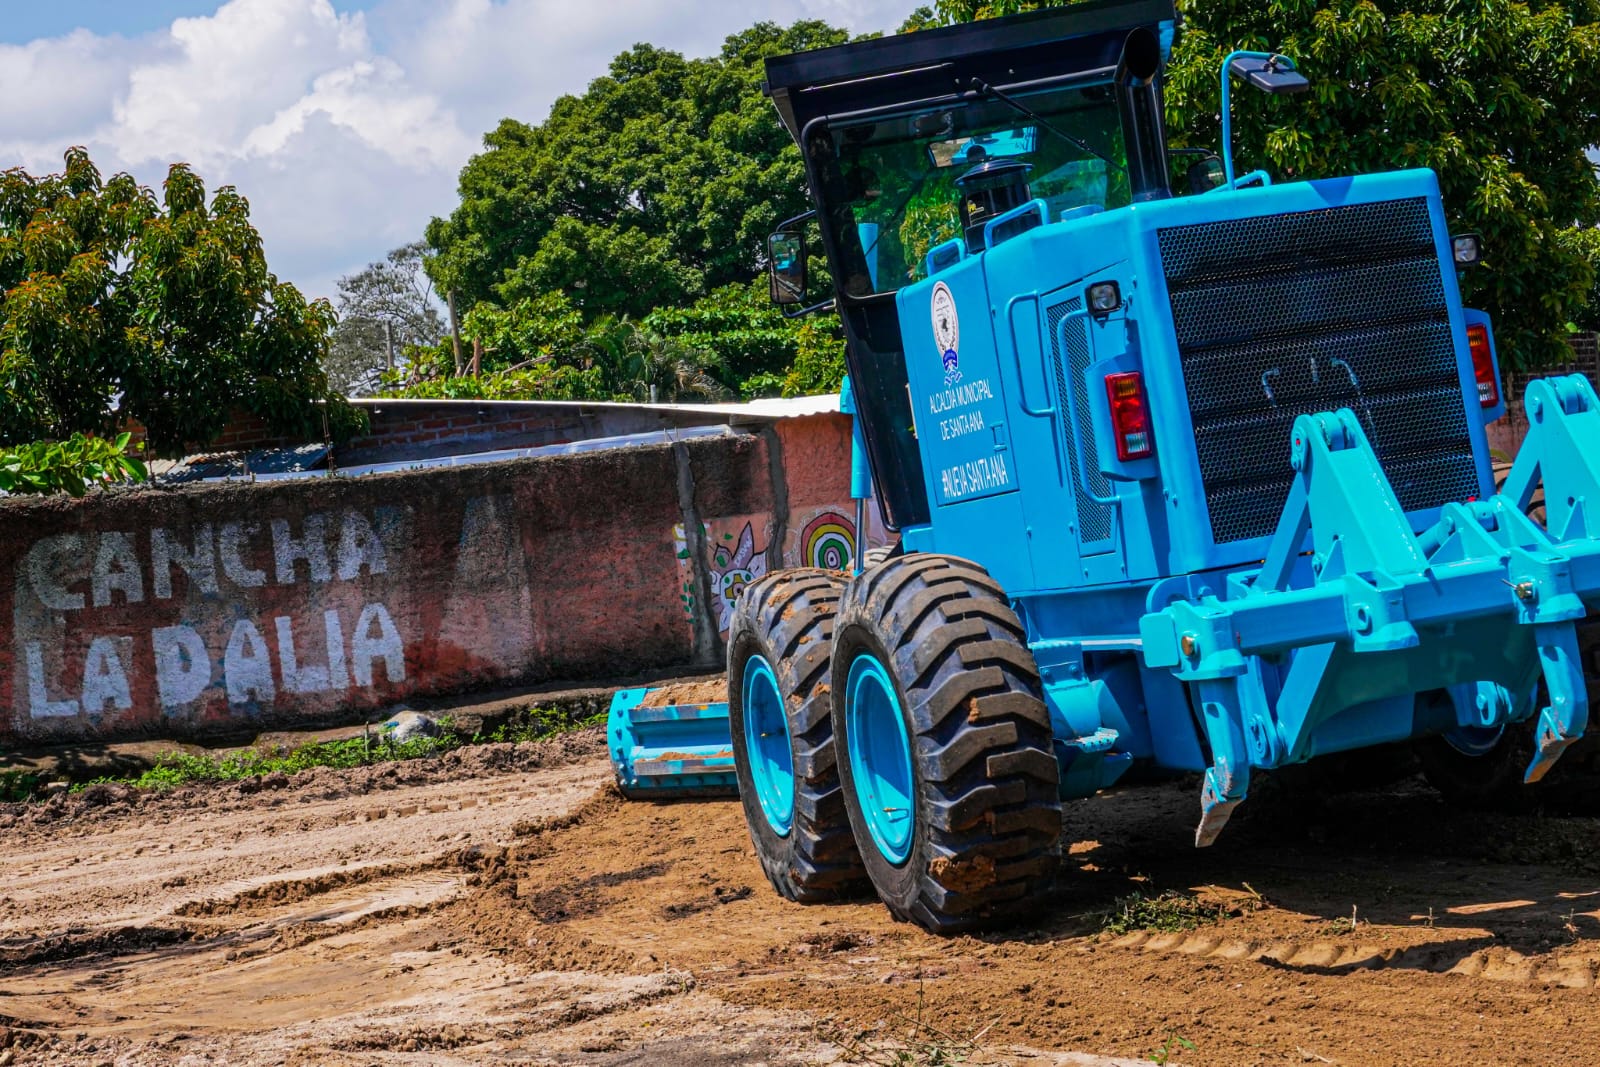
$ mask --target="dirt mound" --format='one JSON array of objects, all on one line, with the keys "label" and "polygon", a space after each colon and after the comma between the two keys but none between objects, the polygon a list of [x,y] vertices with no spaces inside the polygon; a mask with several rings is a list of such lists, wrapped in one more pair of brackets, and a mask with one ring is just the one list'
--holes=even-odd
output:
[{"label": "dirt mound", "polygon": [[639,706],[646,707],[663,707],[678,704],[704,704],[726,702],[728,698],[726,680],[719,678],[712,680],[676,683],[651,690]]}]

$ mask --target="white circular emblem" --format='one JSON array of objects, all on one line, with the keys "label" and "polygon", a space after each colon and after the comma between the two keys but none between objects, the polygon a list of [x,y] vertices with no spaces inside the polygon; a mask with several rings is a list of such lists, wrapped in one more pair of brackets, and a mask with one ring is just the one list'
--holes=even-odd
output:
[{"label": "white circular emblem", "polygon": [[959,347],[959,319],[953,295],[946,284],[941,281],[934,286],[931,296],[931,318],[934,337],[942,358],[947,362],[957,356]]}]

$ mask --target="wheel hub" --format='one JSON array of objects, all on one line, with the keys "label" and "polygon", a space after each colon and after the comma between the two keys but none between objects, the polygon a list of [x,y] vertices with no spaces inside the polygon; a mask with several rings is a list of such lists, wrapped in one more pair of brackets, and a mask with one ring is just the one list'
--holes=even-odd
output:
[{"label": "wheel hub", "polygon": [[780,836],[787,836],[793,824],[795,789],[792,747],[783,700],[772,667],[764,657],[754,654],[746,664],[742,686],[743,720],[752,784],[763,813],[772,829]]},{"label": "wheel hub", "polygon": [[846,741],[857,800],[873,842],[885,858],[896,865],[906,862],[914,840],[913,779],[911,745],[902,711],[892,678],[879,659],[865,652],[852,661],[847,683],[846,704]]}]

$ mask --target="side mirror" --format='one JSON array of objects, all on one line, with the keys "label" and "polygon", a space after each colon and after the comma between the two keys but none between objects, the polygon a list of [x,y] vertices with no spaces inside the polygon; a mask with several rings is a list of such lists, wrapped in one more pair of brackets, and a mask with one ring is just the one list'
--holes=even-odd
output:
[{"label": "side mirror", "polygon": [[1226,177],[1222,160],[1216,154],[1207,154],[1201,159],[1187,168],[1186,175],[1189,191],[1194,194],[1201,194],[1226,184]]},{"label": "side mirror", "polygon": [[1283,56],[1274,55],[1263,59],[1252,54],[1232,59],[1229,65],[1229,72],[1255,88],[1273,95],[1297,94],[1308,90],[1310,82],[1296,69],[1293,61]]},{"label": "side mirror", "polygon": [[805,304],[808,285],[807,252],[803,233],[779,232],[769,235],[767,243],[769,280],[771,300],[778,305]]}]

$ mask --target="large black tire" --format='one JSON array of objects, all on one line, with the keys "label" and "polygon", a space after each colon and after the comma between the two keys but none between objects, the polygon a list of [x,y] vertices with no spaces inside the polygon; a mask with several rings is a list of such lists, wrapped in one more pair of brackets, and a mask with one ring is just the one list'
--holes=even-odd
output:
[{"label": "large black tire", "polygon": [[[779,893],[791,900],[809,904],[851,894],[863,886],[863,872],[844,806],[836,764],[827,680],[835,613],[847,575],[808,567],[770,573],[745,589],[733,615],[728,636],[728,687],[730,726],[740,795],[752,841],[764,872]],[[787,720],[794,779],[793,814],[787,833],[779,833],[763,810],[753,781],[745,728],[744,677],[755,655],[763,658],[772,668]]]},{"label": "large black tire", "polygon": [[[1034,658],[1025,643],[1023,627],[997,584],[978,564],[956,557],[913,553],[887,560],[853,579],[846,589],[835,626],[832,665],[833,719],[845,805],[868,877],[891,913],[937,933],[958,932],[1004,919],[1049,886],[1057,866],[1061,819],[1058,764],[1052,753],[1052,733]],[[865,817],[850,754],[848,680],[856,658],[871,655],[892,677],[911,752],[911,831],[908,855],[897,864],[875,843]]]},{"label": "large black tire", "polygon": [[1443,737],[1427,737],[1416,742],[1415,749],[1425,780],[1451,804],[1470,809],[1514,811],[1526,807],[1533,794],[1523,783],[1523,777],[1535,751],[1534,739],[1535,721],[1507,724],[1496,743],[1486,751],[1476,754],[1464,751]]},{"label": "large black tire", "polygon": [[[1537,718],[1507,726],[1499,741],[1488,752],[1473,757],[1462,753],[1441,738],[1428,738],[1417,742],[1416,749],[1426,780],[1448,800],[1463,807],[1520,812],[1534,804],[1544,809],[1586,814],[1600,812],[1600,616],[1590,615],[1577,625],[1580,663],[1583,667],[1589,704],[1589,723],[1585,735],[1566,750],[1544,780],[1527,786],[1521,781],[1534,752]],[[1547,700],[1542,682],[1535,703],[1541,708]]]}]

